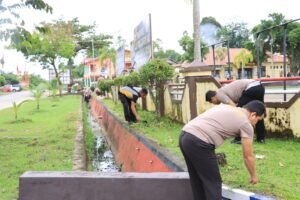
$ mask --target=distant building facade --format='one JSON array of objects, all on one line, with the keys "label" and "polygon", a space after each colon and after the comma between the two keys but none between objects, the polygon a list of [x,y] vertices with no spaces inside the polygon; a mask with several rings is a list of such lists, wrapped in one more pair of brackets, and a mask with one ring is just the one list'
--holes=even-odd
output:
[{"label": "distant building facade", "polygon": [[104,59],[102,62],[98,59],[100,58],[86,58],[83,62],[82,64],[84,65],[84,85],[88,87],[93,86],[91,85],[96,85],[97,81],[103,79],[112,79],[116,76],[116,72],[114,64],[110,58]]}]

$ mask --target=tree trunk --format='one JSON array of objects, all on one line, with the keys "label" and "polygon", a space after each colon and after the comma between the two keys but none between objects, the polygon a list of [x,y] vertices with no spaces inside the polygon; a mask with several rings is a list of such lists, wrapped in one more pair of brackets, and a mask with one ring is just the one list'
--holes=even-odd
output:
[{"label": "tree trunk", "polygon": [[164,83],[160,82],[162,83],[159,83],[159,98],[158,96],[159,100],[159,116],[161,117],[165,115],[164,108]]},{"label": "tree trunk", "polygon": [[275,76],[274,60],[273,53],[273,45],[271,41],[271,62],[272,74],[272,78],[276,77]]},{"label": "tree trunk", "polygon": [[200,15],[199,0],[193,0],[193,25],[194,31],[193,35],[194,39],[194,61],[200,61],[201,63],[201,55],[200,38]]},{"label": "tree trunk", "polygon": [[55,60],[53,58],[52,63],[52,65],[55,72],[55,76],[58,82],[59,88],[58,87],[59,91],[59,96],[62,96],[62,83],[59,76],[58,69],[57,69],[55,64]]}]

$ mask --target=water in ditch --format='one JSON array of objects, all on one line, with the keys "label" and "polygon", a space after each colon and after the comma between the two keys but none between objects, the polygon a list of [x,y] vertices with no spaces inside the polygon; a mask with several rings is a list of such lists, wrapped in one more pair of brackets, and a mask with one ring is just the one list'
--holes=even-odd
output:
[{"label": "water in ditch", "polygon": [[94,118],[90,112],[89,111],[88,119],[92,131],[95,136],[96,142],[95,151],[95,155],[92,161],[92,164],[94,171],[101,172],[119,172],[120,170],[115,161],[114,156],[108,145],[108,144],[104,136],[101,131],[101,128],[98,123],[97,119]]}]

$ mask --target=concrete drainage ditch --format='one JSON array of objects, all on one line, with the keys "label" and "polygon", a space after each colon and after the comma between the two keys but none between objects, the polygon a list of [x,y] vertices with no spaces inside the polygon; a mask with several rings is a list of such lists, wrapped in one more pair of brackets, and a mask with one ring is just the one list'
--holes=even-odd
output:
[{"label": "concrete drainage ditch", "polygon": [[93,134],[94,134],[96,141],[95,151],[95,155],[92,161],[92,164],[94,171],[101,172],[119,172],[120,170],[115,161],[115,160],[114,156],[112,152],[109,148],[106,140],[102,132],[102,130],[98,123],[97,118],[96,120],[90,112],[89,111],[88,117],[88,121],[91,128]]}]

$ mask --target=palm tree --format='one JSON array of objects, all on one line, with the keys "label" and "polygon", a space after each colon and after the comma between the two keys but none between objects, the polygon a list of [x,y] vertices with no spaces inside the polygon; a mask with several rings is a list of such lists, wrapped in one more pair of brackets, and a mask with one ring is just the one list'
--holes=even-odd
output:
[{"label": "palm tree", "polygon": [[246,50],[247,49],[242,49],[239,54],[234,57],[234,63],[237,67],[239,70],[240,66],[242,66],[241,79],[245,78],[244,77],[244,68],[247,63],[248,65],[248,63],[253,61],[253,57],[252,53]]},{"label": "palm tree", "polygon": [[109,66],[108,66],[110,71],[109,75],[111,80],[112,78],[112,65],[111,65],[113,62],[113,67],[115,67],[116,55],[116,50],[112,48],[105,47],[105,48],[100,49],[100,53],[101,52],[99,57],[100,61],[104,61],[105,59],[109,59]]},{"label": "palm tree", "polygon": [[225,59],[226,53],[226,48],[222,47],[221,48],[217,48],[216,51],[216,59],[220,61],[223,61]]},{"label": "palm tree", "polygon": [[15,121],[19,120],[18,119],[18,111],[21,105],[26,102],[31,100],[28,99],[23,101],[22,101],[19,103],[18,104],[14,101],[12,102],[13,106],[13,110],[15,115]]},{"label": "palm tree", "polygon": [[200,15],[199,0],[185,0],[189,3],[193,3],[193,28],[194,34],[193,32],[194,44],[194,61],[198,61],[201,62],[201,55],[200,38]]},{"label": "palm tree", "polygon": [[4,61],[4,56],[3,54],[1,60],[0,58],[0,63],[2,67],[3,69],[4,67],[5,59]]},{"label": "palm tree", "polygon": [[[221,62],[225,59],[226,53],[226,48],[222,47],[221,48],[217,48],[216,51],[216,60],[219,60]],[[224,77],[227,78],[227,77],[228,76]]]},{"label": "palm tree", "polygon": [[46,85],[42,83],[43,84],[40,84],[34,89],[30,91],[32,92],[37,104],[37,110],[39,110],[40,106],[40,100],[42,96],[45,91],[45,90],[47,87]]},{"label": "palm tree", "polygon": [[271,30],[270,33],[271,40],[270,44],[271,56],[271,66],[273,70],[272,71],[272,77],[274,77],[275,71],[274,62],[274,58],[273,53],[274,55],[273,51],[273,47],[275,43],[276,36],[276,32],[273,30]]}]

